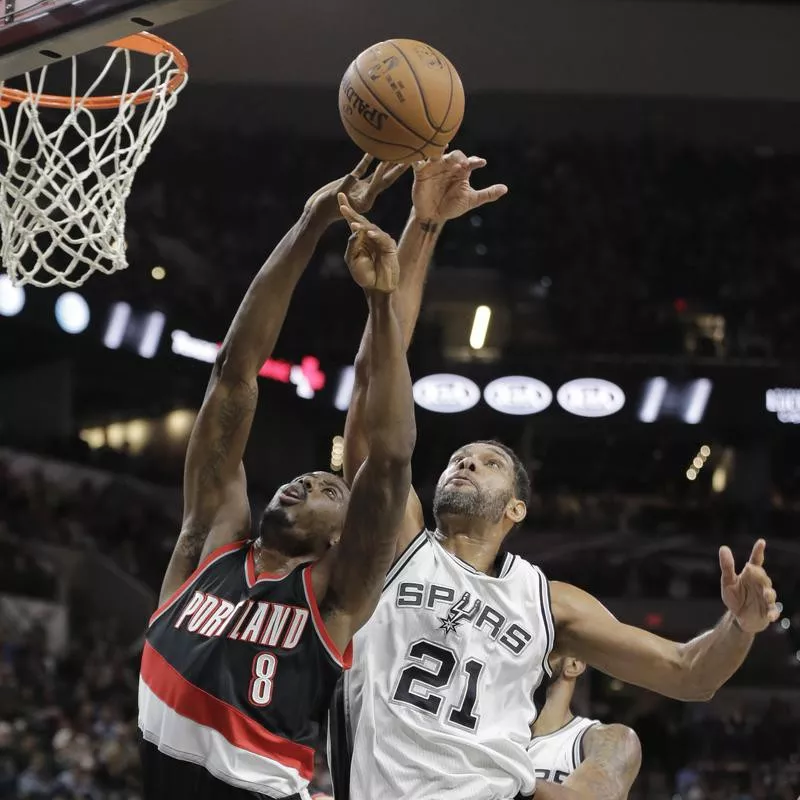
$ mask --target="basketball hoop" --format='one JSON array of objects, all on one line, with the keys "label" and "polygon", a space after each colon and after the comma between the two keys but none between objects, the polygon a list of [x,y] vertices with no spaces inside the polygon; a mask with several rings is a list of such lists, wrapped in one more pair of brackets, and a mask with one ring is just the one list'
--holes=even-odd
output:
[{"label": "basketball hoop", "polygon": [[[77,55],[70,58],[70,94],[45,94],[48,66],[42,67],[38,74],[25,73],[25,89],[13,89],[0,80],[0,153],[4,152],[7,165],[0,166],[0,263],[15,285],[53,286],[58,283],[77,288],[96,272],[110,274],[127,267],[125,237],[126,205],[135,174],[148,155],[188,79],[188,63],[183,53],[169,42],[144,31],[108,43],[113,50],[101,72],[84,93],[78,89]],[[113,67],[121,62],[125,72],[120,94],[97,94]],[[133,76],[132,53],[153,57],[154,67],[136,89]],[[42,117],[41,108],[65,112],[60,124]]]}]

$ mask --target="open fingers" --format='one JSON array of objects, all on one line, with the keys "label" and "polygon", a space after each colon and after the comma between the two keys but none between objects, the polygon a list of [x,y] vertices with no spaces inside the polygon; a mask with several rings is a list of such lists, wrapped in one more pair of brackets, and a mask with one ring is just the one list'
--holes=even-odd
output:
[{"label": "open fingers", "polygon": [[765,539],[758,539],[754,545],[748,562],[756,566],[762,566],[764,562],[764,556],[766,544]]},{"label": "open fingers", "polygon": [[389,234],[374,226],[371,227],[365,234],[371,244],[383,253],[388,253],[396,251],[397,245],[393,238]]},{"label": "open fingers", "polygon": [[344,218],[349,224],[353,231],[355,225],[362,227],[370,226],[368,220],[360,214],[355,211],[350,204],[346,195],[344,192],[339,192],[337,196],[340,212]]},{"label": "open fingers", "polygon": [[382,177],[382,188],[386,188],[390,186],[409,169],[410,164],[393,164],[386,170]]},{"label": "open fingers", "polygon": [[353,178],[359,179],[363,178],[367,173],[374,159],[374,157],[368,154],[365,154],[350,174]]},{"label": "open fingers", "polygon": [[486,159],[480,157],[474,156],[470,156],[467,161],[468,166],[471,171],[485,167],[487,163]]},{"label": "open fingers", "polygon": [[731,548],[724,546],[719,549],[719,560],[723,584],[730,584],[734,582],[736,578],[735,563]]},{"label": "open fingers", "polygon": [[472,207],[475,208],[498,200],[508,192],[508,187],[503,184],[496,184],[489,187],[475,191],[472,200]]}]

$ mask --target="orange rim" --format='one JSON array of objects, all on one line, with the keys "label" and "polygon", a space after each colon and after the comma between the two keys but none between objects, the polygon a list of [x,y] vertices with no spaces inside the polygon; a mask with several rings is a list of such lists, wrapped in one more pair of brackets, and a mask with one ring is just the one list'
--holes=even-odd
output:
[{"label": "orange rim", "polygon": [[[125,95],[111,95],[86,98],[79,96],[72,98],[68,96],[43,94],[36,95],[26,91],[3,87],[0,91],[0,106],[5,107],[12,103],[20,103],[31,97],[36,97],[39,106],[50,108],[69,109],[81,99],[83,107],[91,109],[111,109],[117,107],[123,102],[131,102],[136,105],[147,103],[161,87],[155,87],[142,92],[131,92]],[[119,48],[155,57],[162,54],[171,54],[178,71],[166,85],[167,92],[173,93],[186,81],[188,74],[188,61],[181,50],[163,38],[147,32],[140,32],[109,42],[106,47]]]}]

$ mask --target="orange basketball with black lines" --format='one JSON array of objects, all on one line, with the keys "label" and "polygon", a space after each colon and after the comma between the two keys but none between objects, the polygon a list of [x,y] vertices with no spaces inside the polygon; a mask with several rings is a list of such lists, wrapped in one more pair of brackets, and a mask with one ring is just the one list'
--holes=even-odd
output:
[{"label": "orange basketball with black lines", "polygon": [[465,104],[464,90],[458,73],[446,57],[430,45],[410,39],[391,39],[374,45],[362,52],[350,65],[344,75],[339,89],[339,112],[346,131],[359,148],[383,161],[407,163],[441,155],[457,132],[463,119]]}]

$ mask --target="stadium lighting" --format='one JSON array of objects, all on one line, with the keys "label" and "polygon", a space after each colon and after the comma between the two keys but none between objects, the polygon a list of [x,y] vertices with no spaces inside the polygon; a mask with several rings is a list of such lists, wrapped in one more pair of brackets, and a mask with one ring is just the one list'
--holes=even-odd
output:
[{"label": "stadium lighting", "polygon": [[490,306],[481,305],[476,308],[469,340],[470,347],[475,350],[479,350],[484,347],[492,314]]}]

